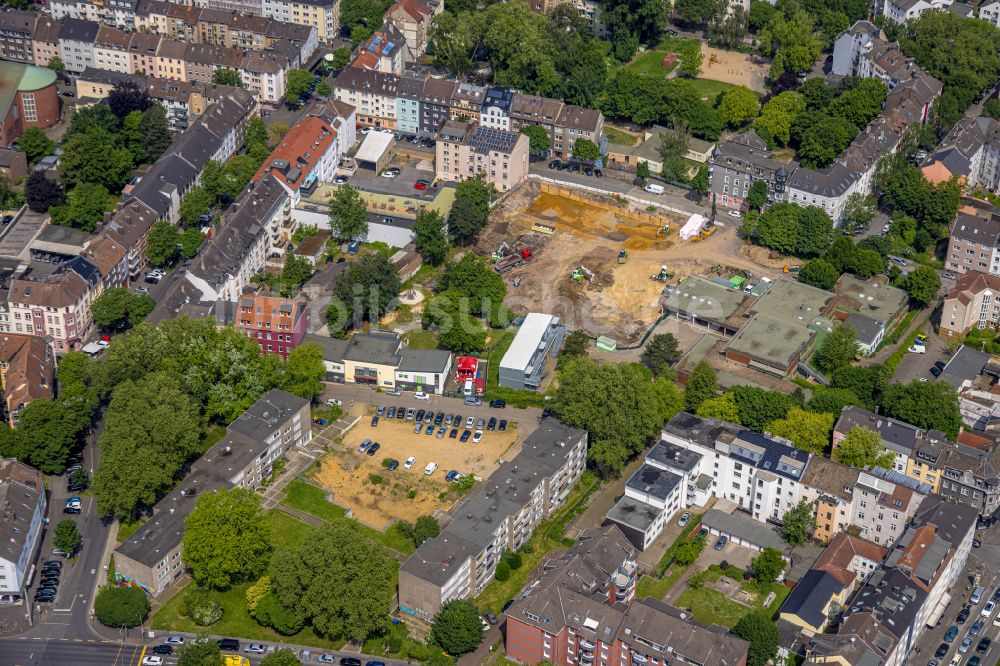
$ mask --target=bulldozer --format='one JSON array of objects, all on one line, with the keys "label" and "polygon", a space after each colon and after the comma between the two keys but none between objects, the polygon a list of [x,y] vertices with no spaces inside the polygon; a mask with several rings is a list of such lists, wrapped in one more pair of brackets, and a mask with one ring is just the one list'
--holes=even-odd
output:
[{"label": "bulldozer", "polygon": [[674,276],[674,272],[669,271],[666,265],[662,265],[659,273],[657,274],[650,275],[650,279],[658,282],[665,283],[669,279]]}]

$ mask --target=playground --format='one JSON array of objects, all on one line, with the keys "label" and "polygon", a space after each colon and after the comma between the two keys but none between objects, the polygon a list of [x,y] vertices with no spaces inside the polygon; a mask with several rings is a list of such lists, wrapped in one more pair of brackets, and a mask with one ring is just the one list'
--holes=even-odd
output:
[{"label": "playground", "polygon": [[765,81],[768,70],[768,66],[756,63],[753,57],[737,51],[729,51],[715,48],[702,44],[701,48],[703,56],[702,71],[703,78],[746,87],[760,93],[766,90]]}]

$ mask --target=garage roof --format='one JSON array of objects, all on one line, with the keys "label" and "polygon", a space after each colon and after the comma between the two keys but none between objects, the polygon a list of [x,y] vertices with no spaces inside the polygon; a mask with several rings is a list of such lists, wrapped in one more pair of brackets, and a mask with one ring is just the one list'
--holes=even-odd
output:
[{"label": "garage roof", "polygon": [[377,162],[389,147],[393,139],[392,133],[385,131],[371,131],[366,136],[361,146],[355,156],[356,161]]}]

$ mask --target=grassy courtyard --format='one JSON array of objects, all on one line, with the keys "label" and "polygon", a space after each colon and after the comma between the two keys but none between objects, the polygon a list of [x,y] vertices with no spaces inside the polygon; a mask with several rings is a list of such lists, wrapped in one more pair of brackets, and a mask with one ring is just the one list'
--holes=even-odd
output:
[{"label": "grassy courtyard", "polygon": [[[771,617],[776,617],[781,606],[791,590],[779,583],[772,583],[758,590],[752,581],[743,581],[743,590],[755,592],[753,607],[746,606],[731,599],[722,593],[706,586],[690,586],[681,593],[676,602],[677,607],[689,609],[696,620],[705,624],[718,624],[731,629],[747,612],[760,611]],[[722,572],[711,570],[705,571],[705,581],[718,580]],[[774,592],[775,598],[766,608],[762,604],[770,592]]]},{"label": "grassy courtyard", "polygon": [[684,44],[694,40],[666,35],[655,48],[648,49],[643,53],[639,53],[624,67],[627,70],[642,74],[655,75],[667,75],[677,64],[676,60],[668,69],[662,66],[663,59],[670,53],[679,53]]}]

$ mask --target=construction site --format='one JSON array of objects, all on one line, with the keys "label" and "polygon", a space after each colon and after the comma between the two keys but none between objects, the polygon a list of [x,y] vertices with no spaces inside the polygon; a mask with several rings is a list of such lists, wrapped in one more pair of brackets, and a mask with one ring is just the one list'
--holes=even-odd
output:
[{"label": "construction site", "polygon": [[592,195],[543,183],[529,182],[504,199],[492,212],[489,224],[481,236],[476,250],[493,258],[495,270],[503,275],[508,285],[507,305],[519,312],[535,311],[554,314],[570,329],[580,329],[595,337],[604,336],[626,346],[637,342],[661,314],[660,298],[666,286],[675,284],[688,275],[705,273],[720,265],[759,272],[760,265],[741,255],[741,241],[733,225],[713,224],[702,218],[694,233],[680,234],[690,226],[691,219],[658,210],[648,211],[611,196]]}]

